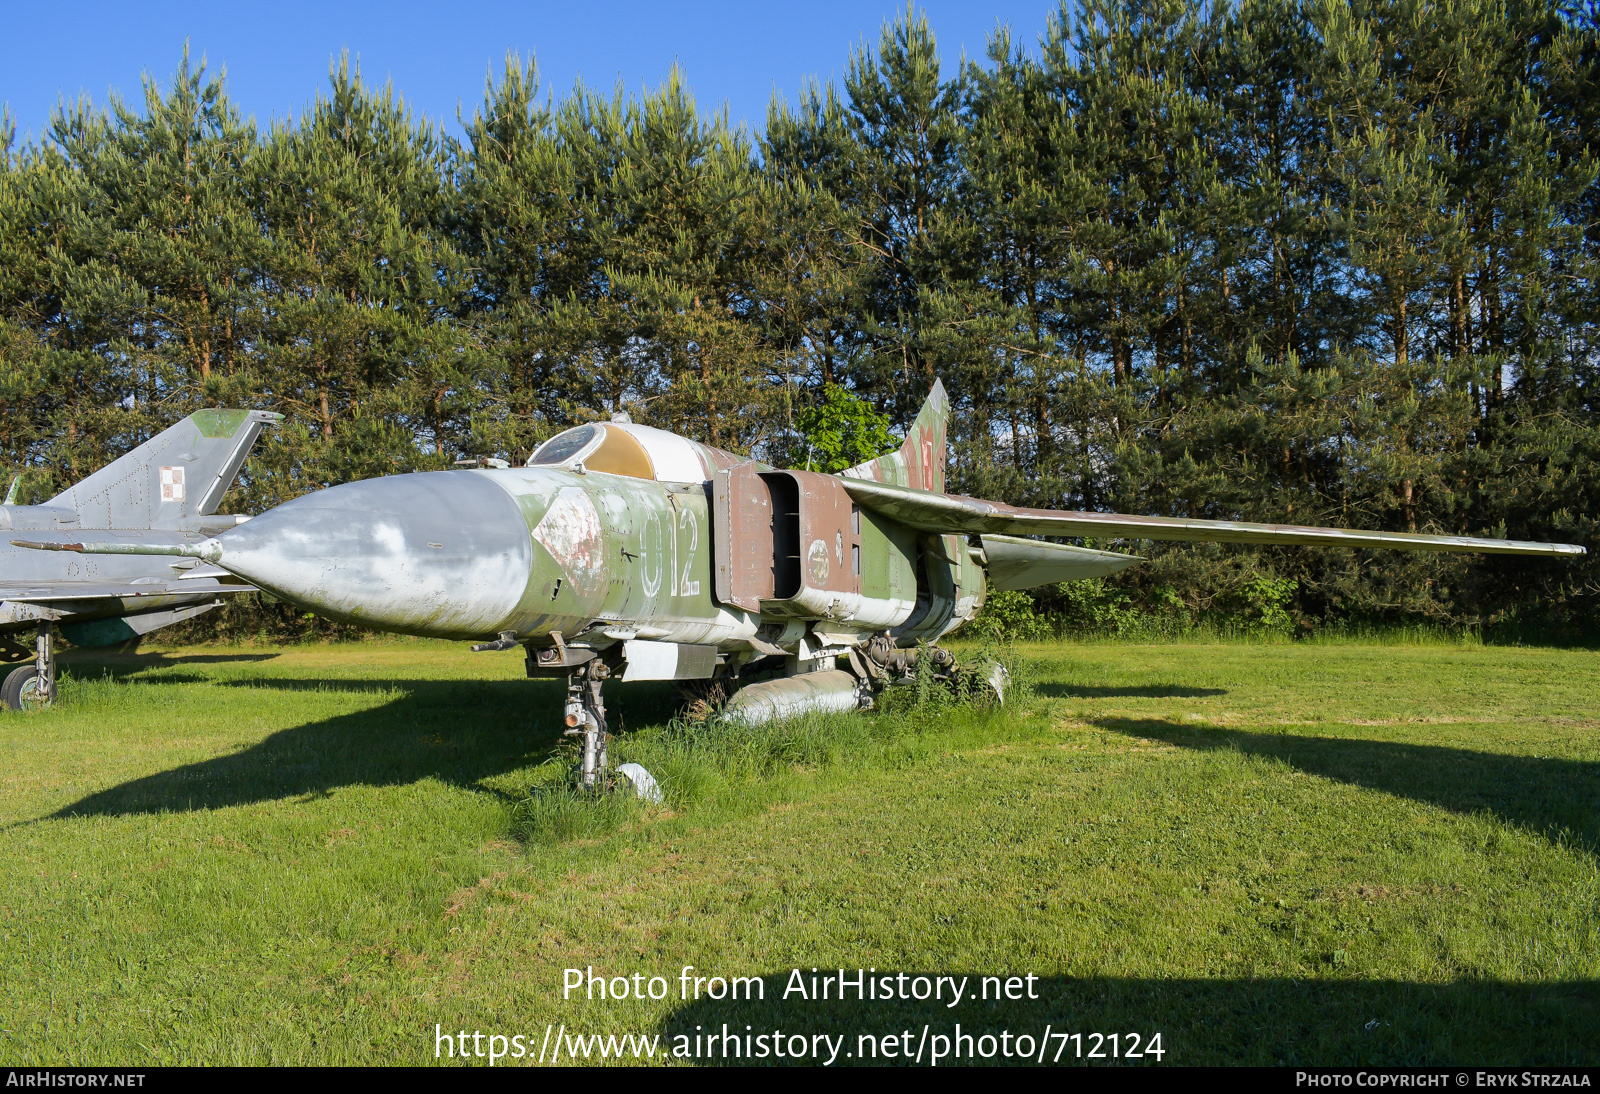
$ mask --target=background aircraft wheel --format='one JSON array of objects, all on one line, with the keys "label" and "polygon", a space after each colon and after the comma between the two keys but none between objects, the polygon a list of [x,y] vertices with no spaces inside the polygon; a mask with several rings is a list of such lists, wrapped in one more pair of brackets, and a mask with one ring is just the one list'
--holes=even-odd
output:
[{"label": "background aircraft wheel", "polygon": [[43,710],[51,706],[56,698],[56,689],[52,680],[48,684],[39,676],[36,665],[28,665],[11,670],[0,687],[0,698],[7,709],[28,712]]}]

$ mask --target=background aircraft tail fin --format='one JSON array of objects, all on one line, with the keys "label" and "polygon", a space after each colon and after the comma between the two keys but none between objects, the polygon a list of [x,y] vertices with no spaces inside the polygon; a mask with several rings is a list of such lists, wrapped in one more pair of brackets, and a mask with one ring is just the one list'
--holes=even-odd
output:
[{"label": "background aircraft tail fin", "polygon": [[214,513],[265,425],[280,421],[283,415],[262,411],[207,409],[193,414],[45,503],[76,510],[82,528],[160,528]]},{"label": "background aircraft tail fin", "polygon": [[947,425],[949,416],[949,400],[942,382],[936,381],[899,450],[840,472],[843,476],[943,493],[945,486]]}]

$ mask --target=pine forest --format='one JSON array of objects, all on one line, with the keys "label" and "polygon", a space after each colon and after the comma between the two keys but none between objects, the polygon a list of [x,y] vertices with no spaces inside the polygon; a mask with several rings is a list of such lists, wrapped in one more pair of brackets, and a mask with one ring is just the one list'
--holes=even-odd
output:
[{"label": "pine forest", "polygon": [[[423,118],[345,59],[301,117],[255,122],[230,102],[225,79],[177,46],[172,76],[146,80],[142,100],[64,103],[37,140],[0,123],[0,458],[24,501],[40,501],[201,406],[252,407],[282,412],[224,507],[252,513],[329,484],[495,456],[516,462],[561,428],[615,412],[778,464],[835,470],[893,445],[937,377],[952,395],[951,489],[1029,506],[1570,541],[1590,546],[1584,561],[1168,544],[1124,544],[1151,560],[1112,579],[996,597],[989,617],[997,630],[1183,628],[1211,618],[1294,633],[1347,625],[1497,628],[1521,635],[1592,635],[1600,598],[1600,8],[1527,0],[1067,0],[1038,42],[994,33],[985,57],[941,65],[933,26],[912,8],[850,56],[842,83],[775,100],[758,128],[696,104],[681,74],[654,91],[545,88],[533,60],[512,56],[460,119]],[[197,622],[213,632],[331,633],[281,605],[243,602]]]}]

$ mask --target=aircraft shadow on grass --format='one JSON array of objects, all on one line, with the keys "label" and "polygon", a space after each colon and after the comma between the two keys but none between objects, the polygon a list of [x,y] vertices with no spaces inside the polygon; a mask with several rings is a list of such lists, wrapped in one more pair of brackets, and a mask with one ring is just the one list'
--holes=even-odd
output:
[{"label": "aircraft shadow on grass", "polygon": [[[122,654],[109,654],[96,650],[70,650],[59,654],[58,661],[68,674],[79,679],[96,679],[107,678],[117,681],[127,680],[154,669],[174,668],[188,665],[256,662],[273,659],[277,654],[270,652],[250,653],[169,655],[157,652]],[[171,674],[152,678],[151,683],[177,683],[179,679]],[[201,677],[186,676],[185,681],[197,680]]]},{"label": "aircraft shadow on grass", "polygon": [[1575,847],[1592,855],[1600,855],[1600,763],[1484,752],[1444,746],[1254,732],[1235,729],[1191,726],[1165,720],[1109,718],[1093,722],[1105,729],[1201,751],[1227,750],[1281,761],[1302,772],[1408,798],[1462,814],[1487,813],[1538,834],[1556,844]]},{"label": "aircraft shadow on grass", "polygon": [[[1037,998],[998,1002],[1005,980],[991,981],[988,1001],[981,997],[985,972],[906,973],[905,989],[916,990],[914,977],[967,976],[967,996],[952,1008],[948,986],[943,1000],[856,999],[852,986],[845,1001],[783,997],[793,970],[785,969],[763,975],[763,1000],[701,999],[682,1004],[658,1025],[664,1051],[679,1043],[702,1051],[701,1063],[749,1063],[750,1057],[731,1058],[733,1040],[722,1041],[724,1024],[743,1053],[745,1034],[804,1034],[807,1059],[756,1057],[756,1062],[813,1064],[810,1034],[843,1035],[835,1064],[873,1062],[904,1065],[922,1048],[925,1067],[934,1048],[953,1051],[956,1023],[973,1041],[961,1051],[978,1055],[977,1063],[1024,1063],[1001,1056],[1001,1031],[1032,1038],[1036,1065],[1044,1031],[1084,1034],[1081,1039],[1050,1039],[1044,1063],[1113,1063],[1109,1038],[1097,1044],[1089,1033],[1119,1034],[1118,1049],[1127,1050],[1133,1032],[1143,1046],[1159,1031],[1165,1055],[1121,1062],[1286,1065],[1416,1064],[1442,1060],[1455,1064],[1570,1064],[1600,1060],[1600,980],[1530,983],[1478,980],[1439,984],[1377,979],[1151,979],[1100,977],[1036,977],[1031,987]],[[706,1051],[708,1032],[731,1052]],[[893,1058],[884,1054],[885,1039],[895,1040]],[[682,991],[675,976],[669,984],[672,999]],[[809,994],[811,961],[801,971]],[[899,976],[880,968],[868,977]],[[863,1034],[875,1036],[876,1047],[865,1044]],[[853,986],[857,970],[844,970]],[[1087,1058],[1098,1046],[1101,1058]]]},{"label": "aircraft shadow on grass", "polygon": [[[339,680],[258,678],[227,683],[262,691],[264,699],[274,691],[398,691],[401,696],[370,709],[344,714],[281,730],[244,749],[129,781],[87,796],[57,811],[52,817],[137,814],[212,809],[287,798],[326,795],[341,787],[407,785],[430,777],[464,789],[485,790],[484,780],[549,759],[562,744],[563,693],[559,681],[497,681]],[[618,732],[671,714],[670,692],[643,686],[612,707],[612,725]],[[150,679],[151,686],[180,682],[169,675]]]}]

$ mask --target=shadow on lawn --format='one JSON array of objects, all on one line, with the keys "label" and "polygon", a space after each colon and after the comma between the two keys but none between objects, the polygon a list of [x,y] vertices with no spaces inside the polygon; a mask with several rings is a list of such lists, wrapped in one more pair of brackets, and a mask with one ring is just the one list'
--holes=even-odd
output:
[{"label": "shadow on lawn", "polygon": [[[483,780],[544,761],[562,742],[563,689],[554,681],[497,681],[339,680],[261,678],[228,683],[262,692],[262,705],[272,704],[274,691],[399,691],[399,697],[375,707],[282,730],[245,749],[134,780],[90,795],[61,809],[52,816],[114,815],[212,809],[278,799],[327,794],[342,786],[399,786],[431,777],[462,788],[484,790]],[[672,713],[670,692],[648,687],[606,696],[614,731]]]},{"label": "shadow on lawn", "polygon": [[[1034,1000],[995,1001],[1005,982],[990,980],[991,999],[982,1000],[983,973],[954,973],[957,982],[967,976],[967,997],[952,1009],[948,987],[943,1001],[819,1000],[783,999],[792,972],[787,969],[764,975],[764,1001],[692,1001],[674,1012],[658,1027],[663,1052],[681,1044],[694,1054],[698,1034],[701,1062],[720,1063],[722,1054],[705,1052],[708,1032],[720,1049],[724,1024],[744,1049],[744,1035],[783,1033],[843,1037],[835,1064],[907,1064],[922,1046],[924,1067],[937,1047],[946,1051],[942,1064],[953,1065],[955,1025],[961,1023],[963,1057],[989,1051],[971,1063],[1027,1063],[1000,1055],[1001,1031],[1033,1038],[1033,1064],[1039,1063],[1040,1038],[1047,1026],[1053,1031],[1044,1063],[1113,1063],[1109,1038],[1100,1043],[1101,1059],[1077,1059],[1097,1047],[1090,1033],[1119,1034],[1118,1048],[1125,1050],[1136,1033],[1143,1047],[1159,1031],[1164,1055],[1124,1063],[1289,1065],[1422,1064],[1591,1064],[1600,1059],[1600,981],[1529,984],[1483,981],[1430,984],[1388,980],[1034,978]],[[755,1055],[755,1062],[815,1064],[808,1035],[804,1060]],[[1059,1040],[1059,1032],[1084,1034],[1081,1040]],[[812,976],[808,962],[802,972],[809,992]],[[674,977],[669,990],[677,998],[681,987]]]},{"label": "shadow on lawn", "polygon": [[[60,652],[59,661],[74,676],[80,679],[110,678],[119,682],[150,670],[191,665],[265,661],[277,656],[277,652],[262,652],[219,654],[167,654],[160,652],[111,653],[95,649],[73,649]],[[174,676],[162,676],[150,681],[162,683],[174,682]]]},{"label": "shadow on lawn", "polygon": [[1094,723],[1106,729],[1198,750],[1225,750],[1279,760],[1303,772],[1409,798],[1463,814],[1487,813],[1537,833],[1555,843],[1579,847],[1592,855],[1600,853],[1600,763],[1472,751],[1451,747],[1366,740],[1249,732],[1235,729],[1190,726],[1164,720],[1100,719]]}]

